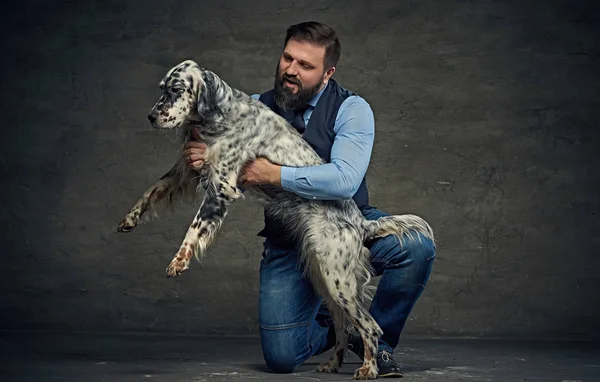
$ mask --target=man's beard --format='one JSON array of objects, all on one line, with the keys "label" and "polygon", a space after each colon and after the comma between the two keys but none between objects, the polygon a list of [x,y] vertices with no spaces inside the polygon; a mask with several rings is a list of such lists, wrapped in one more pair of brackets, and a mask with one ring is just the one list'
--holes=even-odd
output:
[{"label": "man's beard", "polygon": [[[293,110],[306,105],[319,91],[325,75],[324,73],[318,82],[312,87],[305,89],[297,78],[293,77],[289,77],[285,72],[279,77],[279,66],[278,64],[276,72],[274,88],[275,98],[275,102],[277,106],[285,111]],[[285,79],[292,83],[297,85],[297,94],[292,93],[294,89],[287,86],[284,82]]]}]

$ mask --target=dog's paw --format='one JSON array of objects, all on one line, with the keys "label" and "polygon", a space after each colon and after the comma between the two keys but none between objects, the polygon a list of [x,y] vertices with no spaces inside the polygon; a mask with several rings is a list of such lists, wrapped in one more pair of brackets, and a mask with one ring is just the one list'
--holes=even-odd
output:
[{"label": "dog's paw", "polygon": [[182,273],[188,269],[189,269],[189,261],[187,261],[178,257],[175,257],[166,269],[166,274],[168,278],[177,276]]},{"label": "dog's paw", "polygon": [[339,371],[340,367],[340,366],[337,362],[333,361],[330,360],[330,361],[322,363],[317,367],[317,371],[319,372],[330,373],[335,373]]},{"label": "dog's paw", "polygon": [[189,268],[190,261],[194,253],[195,245],[185,241],[169,265],[166,270],[167,277],[173,277],[178,275],[182,273]]},{"label": "dog's paw", "polygon": [[360,368],[355,370],[354,376],[353,379],[356,380],[369,380],[376,379],[378,375],[378,372],[376,367],[368,366],[363,366]]},{"label": "dog's paw", "polygon": [[119,232],[129,232],[134,229],[137,225],[137,219],[130,215],[127,215],[119,224],[117,230]]}]

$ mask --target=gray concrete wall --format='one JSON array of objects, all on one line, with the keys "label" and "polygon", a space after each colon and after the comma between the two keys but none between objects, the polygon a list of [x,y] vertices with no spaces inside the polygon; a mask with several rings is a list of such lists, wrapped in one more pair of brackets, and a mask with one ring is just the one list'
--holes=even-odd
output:
[{"label": "gray concrete wall", "polygon": [[257,334],[257,277],[262,244],[255,234],[262,226],[260,205],[249,200],[235,205],[221,234],[205,261],[174,280],[163,275],[196,208],[186,206],[127,235],[115,233],[117,224],[143,190],[167,170],[178,152],[172,137],[151,129],[145,117],[158,95],[157,83],[168,69],[185,58],[193,58],[245,92],[260,92],[270,87],[285,28],[295,22],[316,18],[337,28],[344,50],[335,78],[367,99],[375,111],[377,127],[375,150],[368,176],[373,204],[392,213],[417,213],[432,223],[438,238],[438,255],[430,283],[407,325],[405,335],[597,337],[600,319],[599,200],[599,10],[592,2],[450,1],[249,2],[225,1],[163,1],[28,3],[3,14],[1,173],[0,225],[2,253],[0,327],[6,330],[133,331]]}]

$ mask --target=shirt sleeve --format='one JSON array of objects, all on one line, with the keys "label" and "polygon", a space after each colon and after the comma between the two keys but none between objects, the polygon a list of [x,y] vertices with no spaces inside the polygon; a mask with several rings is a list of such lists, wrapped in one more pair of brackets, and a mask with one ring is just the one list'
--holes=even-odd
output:
[{"label": "shirt sleeve", "polygon": [[281,178],[282,188],[305,198],[326,200],[343,199],[351,198],[357,191],[367,171],[371,156],[374,140],[374,117],[371,107],[362,97],[353,96],[346,99],[339,109],[334,127],[335,137],[331,150],[330,163],[316,166],[300,167],[299,168],[283,166],[281,170]]}]

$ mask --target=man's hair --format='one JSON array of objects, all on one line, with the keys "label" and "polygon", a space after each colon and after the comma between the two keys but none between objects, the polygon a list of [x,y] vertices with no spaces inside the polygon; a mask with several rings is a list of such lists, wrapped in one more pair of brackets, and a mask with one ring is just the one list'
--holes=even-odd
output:
[{"label": "man's hair", "polygon": [[308,21],[290,26],[287,30],[284,45],[285,46],[291,38],[297,41],[306,42],[325,47],[324,64],[326,70],[337,65],[341,55],[341,46],[336,33],[332,28],[322,23],[314,21]]}]

